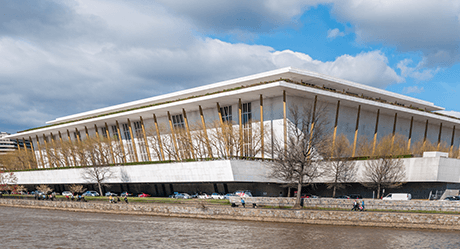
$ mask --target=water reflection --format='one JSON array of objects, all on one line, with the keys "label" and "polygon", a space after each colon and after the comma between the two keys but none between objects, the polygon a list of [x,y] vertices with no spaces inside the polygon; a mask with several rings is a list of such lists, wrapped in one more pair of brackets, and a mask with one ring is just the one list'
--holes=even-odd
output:
[{"label": "water reflection", "polygon": [[115,248],[119,247],[128,248],[314,248],[460,248],[459,232],[397,229],[329,226],[259,222],[231,221],[127,215],[84,213],[34,209],[0,207],[0,232],[2,236],[1,248]]}]

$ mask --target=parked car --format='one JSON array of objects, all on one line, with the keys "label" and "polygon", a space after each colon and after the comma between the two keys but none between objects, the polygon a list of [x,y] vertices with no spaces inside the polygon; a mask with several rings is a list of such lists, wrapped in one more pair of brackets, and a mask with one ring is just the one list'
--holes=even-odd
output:
[{"label": "parked car", "polygon": [[342,196],[337,196],[334,198],[341,199],[350,199],[350,196],[346,195],[340,195]]},{"label": "parked car", "polygon": [[236,195],[232,193],[227,193],[229,194],[224,195],[224,199],[230,200],[228,199],[232,196],[236,196]]},{"label": "parked car", "polygon": [[252,193],[248,190],[238,190],[240,191],[236,191],[234,194],[240,197],[253,197]]},{"label": "parked car", "polygon": [[69,191],[66,191],[62,192],[62,195],[65,196],[70,196],[68,197],[74,196],[73,193],[72,193]]},{"label": "parked car", "polygon": [[175,198],[178,199],[191,199],[192,197],[187,193],[179,193],[175,195]]},{"label": "parked car", "polygon": [[117,196],[117,194],[115,193],[109,192],[107,192],[106,191],[105,196]]},{"label": "parked car", "polygon": [[132,194],[127,192],[124,192],[119,195],[122,197],[127,197],[132,196]]},{"label": "parked car", "polygon": [[150,197],[151,195],[143,193],[141,194],[139,194],[138,197]]},{"label": "parked car", "polygon": [[447,197],[443,200],[448,201],[460,201],[460,196],[450,196],[448,197]]},{"label": "parked car", "polygon": [[81,195],[83,196],[99,196],[99,193],[95,191],[86,191],[86,192]]},{"label": "parked car", "polygon": [[348,197],[349,195],[350,199],[362,199],[363,197],[361,195],[357,194],[349,194]]},{"label": "parked car", "polygon": [[211,197],[211,196],[205,193],[203,193],[197,196],[199,197],[197,198],[202,199],[210,199]]},{"label": "parked car", "polygon": [[214,199],[224,199],[224,196],[218,193],[212,193],[211,198]]},{"label": "parked car", "polygon": [[384,197],[383,196],[383,200],[411,200],[411,194],[407,193],[391,193]]}]

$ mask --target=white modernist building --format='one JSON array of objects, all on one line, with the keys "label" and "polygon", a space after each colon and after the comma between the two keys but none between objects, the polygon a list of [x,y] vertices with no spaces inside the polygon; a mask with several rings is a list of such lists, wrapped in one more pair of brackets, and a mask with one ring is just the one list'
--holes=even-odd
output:
[{"label": "white modernist building", "polygon": [[[46,126],[20,132],[8,136],[9,139],[32,140],[32,148],[39,168],[50,168],[79,165],[78,160],[68,160],[68,165],[58,165],[50,159],[46,148],[56,141],[81,141],[88,137],[102,136],[113,137],[113,143],[121,144],[123,155],[112,155],[116,163],[137,163],[130,166],[119,166],[120,176],[110,181],[124,189],[127,184],[150,185],[152,194],[165,195],[184,186],[202,188],[210,184],[214,186],[210,191],[226,192],[235,188],[252,188],[271,189],[278,196],[280,187],[265,187],[277,182],[269,177],[263,162],[244,160],[200,161],[184,162],[188,159],[203,157],[224,158],[228,156],[239,157],[271,158],[270,146],[275,139],[284,139],[286,135],[286,124],[290,118],[289,109],[294,106],[326,106],[333,136],[344,133],[355,147],[363,136],[372,141],[396,133],[407,136],[407,147],[413,146],[414,141],[429,141],[433,144],[447,146],[451,152],[459,149],[460,133],[455,130],[460,127],[460,119],[436,113],[444,109],[429,102],[341,79],[289,67],[140,100],[63,117],[48,122]],[[408,176],[407,181],[416,183],[427,182],[445,184],[460,183],[460,172],[437,174],[451,168],[460,168],[460,159],[441,159],[427,167],[425,163],[417,162],[418,158],[405,159]],[[217,134],[215,123],[220,124],[231,120],[236,129],[240,129],[242,138],[257,131],[264,135],[258,150],[250,150],[252,139],[241,139],[242,143],[233,148],[223,148],[209,140]],[[67,184],[81,182],[78,169],[60,169],[38,174],[31,172],[20,173],[19,178],[22,184]],[[174,129],[182,126],[188,137],[204,129],[207,141],[201,149],[203,153],[187,151],[174,135]],[[174,150],[182,151],[175,156],[165,149],[168,140]],[[146,162],[174,160],[175,162],[151,165]],[[447,160],[449,167],[443,164]]]}]

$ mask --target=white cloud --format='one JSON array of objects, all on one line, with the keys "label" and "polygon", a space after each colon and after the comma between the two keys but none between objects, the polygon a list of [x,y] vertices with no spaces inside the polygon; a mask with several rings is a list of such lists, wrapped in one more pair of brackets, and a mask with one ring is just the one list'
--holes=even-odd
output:
[{"label": "white cloud", "polygon": [[410,86],[408,87],[404,87],[402,92],[405,94],[407,94],[416,93],[416,94],[420,93],[424,91],[424,88],[422,87],[414,86]]},{"label": "white cloud", "polygon": [[327,38],[334,39],[337,37],[340,37],[345,36],[345,33],[340,31],[338,28],[334,28],[336,29],[329,29],[327,33]]},{"label": "white cloud", "polygon": [[397,64],[397,68],[401,70],[401,75],[404,77],[410,77],[415,79],[418,81],[426,81],[432,79],[437,72],[441,71],[439,67],[435,69],[422,69],[423,61],[421,61],[418,65],[414,67],[409,67],[408,65],[412,64],[412,59],[404,59]]},{"label": "white cloud", "polygon": [[[1,15],[0,44],[0,103],[1,129],[10,132],[40,125],[46,121],[61,116],[192,87],[287,66],[310,70],[378,87],[404,81],[388,64],[388,58],[380,51],[372,51],[355,55],[342,55],[331,61],[316,60],[307,54],[287,50],[277,51],[269,46],[227,43],[216,39],[198,37],[193,32],[197,24],[192,24],[189,17],[172,14],[172,10],[155,3],[146,2],[98,1],[81,1],[75,2],[57,2],[53,1],[18,5],[14,2],[10,5],[1,6],[11,15]],[[285,15],[291,18],[303,12],[296,1],[289,2],[290,8],[281,10],[277,1],[263,1],[272,12],[280,11],[279,18]],[[21,11],[20,7],[27,8],[26,13]]]}]

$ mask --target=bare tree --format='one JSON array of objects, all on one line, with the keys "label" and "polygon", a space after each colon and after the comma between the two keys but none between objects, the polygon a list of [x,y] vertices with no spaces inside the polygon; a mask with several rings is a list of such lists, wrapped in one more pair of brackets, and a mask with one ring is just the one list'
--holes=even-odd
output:
[{"label": "bare tree", "polygon": [[335,197],[337,189],[341,189],[345,187],[347,183],[351,182],[355,180],[356,171],[355,162],[348,159],[350,158],[352,151],[352,149],[348,140],[344,134],[340,134],[337,138],[334,145],[331,146],[331,157],[325,165],[324,171],[325,175],[328,179],[327,188],[332,188],[333,192],[332,197]]},{"label": "bare tree", "polygon": [[99,165],[93,165],[83,169],[82,176],[83,179],[90,183],[96,183],[98,187],[100,195],[103,196],[102,189],[102,185],[105,185],[105,182],[110,179],[114,177],[114,175],[111,167],[107,166]]},{"label": "bare tree", "polygon": [[47,194],[53,190],[47,185],[42,185],[44,184],[37,186],[36,189],[45,194]]},{"label": "bare tree", "polygon": [[406,176],[403,161],[400,159],[395,159],[387,157],[385,157],[375,160],[367,160],[365,164],[362,181],[362,185],[369,188],[376,188],[377,192],[377,198],[380,198],[380,192],[382,188],[395,188],[401,186]]},{"label": "bare tree", "polygon": [[323,158],[328,156],[327,153],[328,138],[327,140],[328,128],[327,111],[325,106],[321,106],[315,110],[315,108],[306,108],[305,106],[301,112],[298,106],[294,106],[289,109],[290,119],[287,125],[288,131],[286,142],[277,138],[273,147],[275,158],[272,164],[270,163],[272,170],[272,177],[297,185],[297,199],[294,208],[300,207],[301,193],[303,185],[310,183],[321,175],[321,166]]},{"label": "bare tree", "polygon": [[73,194],[78,193],[82,193],[87,190],[86,189],[86,188],[83,187],[83,185],[79,185],[73,184],[69,186],[70,193],[71,191]]},{"label": "bare tree", "polygon": [[15,187],[17,182],[17,178],[13,172],[4,172],[0,170],[0,191],[10,191],[14,190]]}]

